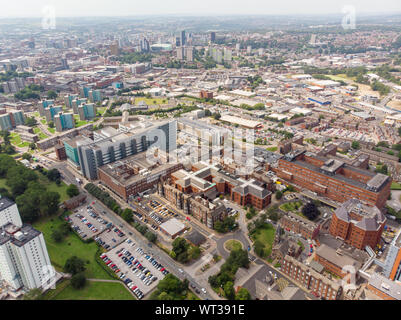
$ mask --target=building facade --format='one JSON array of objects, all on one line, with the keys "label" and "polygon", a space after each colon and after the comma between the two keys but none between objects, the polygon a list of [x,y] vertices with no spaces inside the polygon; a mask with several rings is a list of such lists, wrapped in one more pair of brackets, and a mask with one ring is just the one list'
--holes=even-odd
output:
[{"label": "building facade", "polygon": [[42,233],[36,230],[30,225],[22,224],[16,204],[3,196],[0,200],[0,226],[1,230],[0,237],[0,273],[1,279],[6,281],[12,287],[16,290],[23,288],[30,290],[36,288],[40,288],[49,283],[48,274],[51,264]]},{"label": "building facade", "polygon": [[316,193],[341,203],[353,198],[361,200],[370,206],[375,206],[381,209],[384,207],[390,193],[391,178],[385,175],[378,173],[373,173],[369,171],[346,164],[341,161],[324,157],[302,150],[287,154],[282,158],[278,162],[277,174],[280,178]]},{"label": "building facade", "polygon": [[177,125],[176,121],[163,121],[147,127],[143,127],[127,132],[121,133],[121,132],[107,136],[100,136],[98,141],[90,143],[85,143],[78,146],[78,151],[79,161],[83,175],[92,180],[98,178],[97,169],[98,167],[120,160],[132,155],[148,150],[150,146],[157,148],[168,153],[176,150],[176,143]]},{"label": "building facade", "polygon": [[342,292],[342,288],[340,284],[331,280],[327,278],[305,265],[293,258],[287,255],[284,259],[282,264],[281,271],[289,277],[300,284],[305,288],[311,291],[316,295],[326,300],[336,300],[340,298]]},{"label": "building facade", "polygon": [[342,204],[333,214],[329,228],[330,234],[334,236],[342,239],[349,244],[359,249],[364,250],[366,246],[370,246],[374,250],[379,242],[386,223],[386,219],[382,212],[376,207],[370,207],[365,205],[360,201],[356,199],[350,199]]}]

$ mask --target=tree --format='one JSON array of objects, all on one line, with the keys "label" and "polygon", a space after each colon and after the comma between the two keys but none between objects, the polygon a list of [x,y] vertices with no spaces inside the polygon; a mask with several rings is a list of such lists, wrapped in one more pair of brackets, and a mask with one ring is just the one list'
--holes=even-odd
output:
[{"label": "tree", "polygon": [[183,238],[179,237],[178,237],[173,241],[172,246],[173,246],[172,251],[175,253],[176,257],[175,259],[180,262],[183,263],[184,263],[188,262],[189,258],[188,250],[190,246],[188,242]]},{"label": "tree", "polygon": [[235,300],[251,300],[251,296],[249,292],[246,288],[240,288],[237,293],[235,297]]},{"label": "tree", "polygon": [[219,120],[221,118],[221,114],[216,112],[216,113],[213,114],[213,118],[216,120]]},{"label": "tree", "polygon": [[70,273],[73,275],[75,275],[81,272],[85,271],[85,264],[83,260],[75,256],[73,256],[68,259],[67,260],[65,264],[63,269],[65,273]]},{"label": "tree", "polygon": [[78,187],[74,184],[70,184],[67,188],[66,191],[67,195],[71,198],[75,196],[79,195],[79,191]]},{"label": "tree", "polygon": [[85,272],[80,272],[72,276],[71,281],[71,286],[75,289],[79,289],[83,288],[86,284],[86,277],[84,273]]},{"label": "tree", "polygon": [[53,192],[49,191],[51,192],[45,192],[42,196],[40,202],[40,210],[43,215],[51,215],[55,214],[58,210],[59,209],[60,195],[58,192]]},{"label": "tree", "polygon": [[32,127],[36,126],[37,124],[37,122],[35,118],[33,117],[27,117],[25,120],[25,125]]},{"label": "tree", "polygon": [[36,148],[36,144],[32,142],[32,143],[29,144],[29,148],[32,150],[35,150]]},{"label": "tree", "polygon": [[57,93],[53,90],[49,90],[47,93],[47,98],[50,99],[56,99],[58,97]]},{"label": "tree", "polygon": [[61,175],[58,169],[53,169],[49,170],[46,174],[47,178],[51,181],[56,181],[56,180],[61,178]]},{"label": "tree", "polygon": [[281,199],[283,194],[282,193],[280,190],[277,190],[275,194],[277,200],[280,200]]},{"label": "tree", "polygon": [[310,220],[314,220],[320,213],[316,205],[312,202],[308,202],[302,209],[302,214],[308,218]]},{"label": "tree", "polygon": [[356,150],[357,149],[361,148],[360,147],[360,145],[358,141],[353,141],[351,147]]},{"label": "tree", "polygon": [[48,124],[49,128],[54,128],[55,126],[54,122],[52,121],[51,120]]},{"label": "tree", "polygon": [[264,258],[265,256],[264,244],[259,240],[256,240],[254,243],[254,250],[255,252],[259,257]]},{"label": "tree", "polygon": [[125,208],[121,214],[121,217],[126,221],[129,223],[133,221],[133,213],[131,209],[127,208],[126,209]]},{"label": "tree", "polygon": [[58,230],[54,230],[51,235],[51,238],[57,243],[61,242],[63,240],[63,236],[61,232]]},{"label": "tree", "polygon": [[153,242],[154,243],[157,239],[157,235],[154,233],[150,231],[147,231],[145,234],[145,236],[149,242]]},{"label": "tree", "polygon": [[224,291],[225,297],[229,300],[234,300],[235,296],[235,292],[233,284],[233,282],[229,281],[225,283],[224,287]]},{"label": "tree", "polygon": [[32,157],[33,156],[29,153],[24,153],[22,156],[23,159],[26,160],[30,160]]}]

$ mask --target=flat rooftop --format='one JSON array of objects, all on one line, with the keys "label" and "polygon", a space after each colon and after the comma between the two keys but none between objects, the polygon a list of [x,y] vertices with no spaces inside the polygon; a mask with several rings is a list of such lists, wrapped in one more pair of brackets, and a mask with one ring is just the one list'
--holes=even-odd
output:
[{"label": "flat rooftop", "polygon": [[[319,173],[324,174],[329,177],[359,188],[374,192],[378,192],[386,183],[389,179],[389,177],[385,175],[379,173],[375,173],[349,165],[341,161],[320,156],[318,156],[309,152],[304,155],[311,157],[319,160],[324,161],[324,165],[320,167],[310,163],[304,160],[295,160],[296,156],[302,152],[297,153],[286,155],[285,159],[297,165]],[[341,166],[345,169],[353,171],[358,174],[370,177],[370,180],[366,183],[353,179],[349,178],[344,175],[340,173],[335,173]]]},{"label": "flat rooftop", "polygon": [[175,218],[172,218],[167,221],[161,224],[159,227],[172,236],[182,231],[186,228],[184,224],[179,221]]},{"label": "flat rooftop", "polygon": [[[112,178],[114,182],[120,185],[125,186],[131,185],[149,176],[153,176],[159,174],[163,174],[163,170],[164,171],[177,165],[174,163],[164,163],[158,164],[148,162],[146,158],[146,152],[142,152],[142,153],[134,155],[112,163],[101,166],[99,169]],[[137,174],[133,173],[138,170]]]},{"label": "flat rooftop", "polygon": [[0,232],[0,246],[10,241],[15,245],[20,247],[24,245],[41,234],[41,232],[35,229],[30,225],[25,224],[20,228],[10,223],[5,225]]},{"label": "flat rooftop", "polygon": [[15,204],[16,203],[11,200],[7,198],[0,195],[0,212]]}]

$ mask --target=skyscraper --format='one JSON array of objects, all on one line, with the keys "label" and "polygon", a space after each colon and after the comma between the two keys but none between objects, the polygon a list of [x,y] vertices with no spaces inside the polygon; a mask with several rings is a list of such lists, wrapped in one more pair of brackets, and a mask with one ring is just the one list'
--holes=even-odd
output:
[{"label": "skyscraper", "polygon": [[181,46],[185,46],[186,42],[186,34],[185,30],[182,30],[181,33],[180,38]]},{"label": "skyscraper", "polygon": [[65,130],[72,129],[75,127],[75,123],[73,115],[73,113],[65,113],[61,112],[54,116],[54,122],[56,129],[57,132],[61,132]]},{"label": "skyscraper", "polygon": [[44,239],[43,234],[30,225],[26,225],[22,223],[17,206],[14,202],[7,198],[0,196],[0,278],[5,281],[16,290],[22,288],[30,290],[34,288],[43,288],[52,280],[51,275],[51,264]]},{"label": "skyscraper", "polygon": [[211,32],[210,35],[210,39],[211,43],[215,43],[216,39],[216,32]]}]

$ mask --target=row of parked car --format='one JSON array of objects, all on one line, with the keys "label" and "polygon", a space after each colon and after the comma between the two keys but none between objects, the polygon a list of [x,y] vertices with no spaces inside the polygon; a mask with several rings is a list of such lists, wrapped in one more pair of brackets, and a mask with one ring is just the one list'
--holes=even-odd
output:
[{"label": "row of parked car", "polygon": [[227,210],[228,215],[231,216],[235,215],[238,211],[232,208],[228,207]]},{"label": "row of parked car", "polygon": [[94,218],[100,223],[106,225],[109,223],[108,221],[102,218],[94,211],[93,210],[91,206],[89,204],[87,207],[87,210],[90,216]]},{"label": "row of parked car", "polygon": [[124,249],[117,255],[122,259],[124,263],[131,267],[132,266],[133,266],[132,270],[134,275],[136,275],[144,284],[148,286],[152,283],[157,280],[157,277],[152,274],[149,269],[145,268],[140,262],[140,261],[133,256],[128,250]]},{"label": "row of parked car", "polygon": [[120,270],[116,264],[105,254],[107,253],[102,253],[100,256],[100,257],[105,263],[108,266],[116,273],[120,272]]},{"label": "row of parked car", "polygon": [[162,264],[157,262],[152,256],[144,252],[145,251],[141,248],[139,246],[136,250],[138,253],[145,256],[145,260],[146,259],[153,265],[155,269],[159,270],[163,275],[166,275],[170,272],[166,270]]},{"label": "row of parked car", "polygon": [[121,237],[125,236],[125,233],[124,233],[119,229],[116,227],[113,228],[112,226],[111,229],[110,227],[108,231],[107,229],[107,232],[111,232],[112,229],[113,231],[113,232],[117,233],[117,236]]},{"label": "row of parked car", "polygon": [[163,218],[160,217],[154,213],[151,213],[149,216],[160,225],[160,224],[164,222]]},{"label": "row of parked car", "polygon": [[140,300],[142,299],[144,295],[142,291],[138,288],[130,278],[128,278],[124,280],[124,282],[130,290],[134,293],[136,297]]},{"label": "row of parked car", "polygon": [[88,236],[87,235],[84,231],[81,230],[79,226],[73,224],[72,223],[71,228],[74,230],[80,235],[82,239],[84,239]]},{"label": "row of parked car", "polygon": [[109,244],[105,244],[107,243],[103,240],[102,239],[102,238],[98,236],[93,239],[96,241],[96,242],[107,250],[111,247],[110,246]]},{"label": "row of parked car", "polygon": [[149,203],[150,206],[154,209],[160,206],[161,204],[158,202],[154,200],[151,200]]}]

